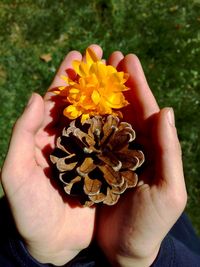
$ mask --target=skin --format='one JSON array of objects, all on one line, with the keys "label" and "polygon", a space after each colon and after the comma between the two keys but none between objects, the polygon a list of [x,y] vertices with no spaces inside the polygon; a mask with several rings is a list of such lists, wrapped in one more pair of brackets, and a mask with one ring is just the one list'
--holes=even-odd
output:
[{"label": "skin", "polygon": [[[128,86],[132,89],[127,92],[127,98],[130,104],[126,109],[124,119],[132,124],[138,136],[138,140],[143,147],[146,158],[146,165],[140,177],[140,182],[134,190],[128,190],[121,198],[117,205],[110,207],[104,206],[100,208],[82,208],[77,203],[63,196],[52,182],[48,158],[49,154],[55,146],[55,139],[62,127],[63,121],[58,108],[56,113],[52,112],[58,103],[53,100],[52,93],[48,91],[43,99],[39,94],[33,94],[26,108],[14,127],[9,149],[1,174],[1,181],[13,215],[17,228],[23,239],[31,255],[41,263],[51,263],[59,266],[68,262],[74,257],[95,238],[113,266],[127,267],[132,266],[149,266],[155,259],[158,253],[161,242],[182,212],[185,206],[187,197],[184,180],[181,156],[181,151],[174,122],[173,110],[169,107],[160,110],[146,80],[139,60],[133,53],[124,57],[121,52],[115,51],[108,59],[108,63],[129,74]],[[72,61],[84,59],[78,51],[71,51],[66,57],[62,63],[50,87],[65,85],[60,77],[68,69],[72,68]],[[101,59],[103,50],[96,45],[91,45],[91,47]]]}]

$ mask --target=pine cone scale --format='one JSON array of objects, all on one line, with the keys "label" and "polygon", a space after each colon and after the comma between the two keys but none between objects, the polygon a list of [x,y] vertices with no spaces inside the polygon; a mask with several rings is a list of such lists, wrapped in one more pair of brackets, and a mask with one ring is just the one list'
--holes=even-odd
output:
[{"label": "pine cone scale", "polygon": [[79,175],[84,176],[93,170],[95,170],[93,169],[97,166],[94,165],[93,159],[92,159],[88,157],[87,157],[80,166],[80,167],[77,168],[77,173],[78,171]]},{"label": "pine cone scale", "polygon": [[84,191],[86,195],[95,195],[99,193],[100,191],[101,186],[101,182],[97,179],[93,179],[95,180],[89,178],[88,176],[85,177],[84,186]]},{"label": "pine cone scale", "polygon": [[100,203],[104,201],[106,197],[106,195],[100,192],[99,194],[95,195],[90,195],[88,196],[90,201],[88,201],[87,206],[88,204],[91,205],[94,203]]},{"label": "pine cone scale", "polygon": [[124,180],[124,182],[121,186],[115,187],[113,185],[112,190],[112,192],[116,194],[120,194],[124,193],[127,188],[128,188],[128,184],[126,180],[124,179],[123,174],[122,176]]},{"label": "pine cone scale", "polygon": [[107,165],[104,165],[99,167],[104,174],[104,177],[107,183],[112,186],[120,186],[122,185],[124,181],[119,172],[113,171],[115,170],[111,167]]},{"label": "pine cone scale", "polygon": [[72,180],[71,181],[70,183],[65,185],[64,188],[64,189],[67,194],[71,194],[71,190],[74,184],[81,181],[81,177],[78,176]]},{"label": "pine cone scale", "polygon": [[135,187],[137,185],[138,179],[138,175],[133,171],[127,170],[129,171],[123,171],[122,174],[121,174],[126,181],[127,182],[127,186],[128,188],[133,187]]},{"label": "pine cone scale", "polygon": [[103,202],[105,204],[110,205],[108,206],[116,204],[118,201],[120,197],[120,195],[118,194],[114,194],[108,187],[107,194],[107,195]]},{"label": "pine cone scale", "polygon": [[110,166],[115,170],[119,170],[120,169],[122,164],[121,163],[117,158],[112,152],[109,152],[105,153],[105,155],[98,155],[98,157],[101,161]]},{"label": "pine cone scale", "polygon": [[57,168],[61,171],[63,172],[66,171],[70,171],[74,169],[77,164],[77,160],[76,162],[66,163],[66,158],[62,158],[58,160],[56,166],[57,164]]},{"label": "pine cone scale", "polygon": [[134,170],[138,168],[139,164],[139,160],[138,158],[134,156],[135,157],[129,157],[125,152],[123,153],[117,153],[118,158],[119,158],[122,163],[122,169],[129,169]]}]

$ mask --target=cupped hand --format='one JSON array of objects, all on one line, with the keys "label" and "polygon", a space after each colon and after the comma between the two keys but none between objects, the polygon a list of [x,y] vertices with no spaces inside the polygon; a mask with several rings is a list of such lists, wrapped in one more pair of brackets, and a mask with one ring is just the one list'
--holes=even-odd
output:
[{"label": "cupped hand", "polygon": [[[114,266],[148,266],[152,263],[156,256],[163,238],[182,212],[186,201],[186,193],[182,169],[181,152],[173,120],[173,114],[171,109],[167,108],[160,111],[158,106],[148,86],[139,61],[135,55],[122,56],[121,52],[114,52],[110,57],[108,63],[130,74],[129,85],[131,89],[127,96],[130,104],[125,113],[124,119],[132,123],[138,137],[138,142],[143,146],[146,159],[146,166],[139,178],[141,181],[135,190],[130,190],[122,196],[118,204],[112,207],[103,207],[98,210],[96,237],[103,251]],[[61,265],[69,261],[82,249],[89,245],[94,235],[95,208],[82,208],[63,197],[53,184],[48,173],[49,163],[46,157],[54,147],[55,140],[59,127],[60,115],[53,111],[56,104],[52,99],[52,93],[48,92],[43,99],[37,94],[33,95],[24,112],[17,122],[14,128],[9,150],[2,171],[2,183],[12,211],[18,230],[25,242],[32,256],[42,263],[50,262],[57,265]],[[78,51],[72,51],[65,58],[50,88],[64,85],[60,75],[65,74],[65,70],[70,68],[73,60],[81,60],[82,56]],[[100,47],[93,45],[92,47],[98,55],[102,58],[102,51]]]},{"label": "cupped hand", "polygon": [[[53,93],[47,92],[43,99],[39,94],[33,94],[21,117],[19,118],[14,127],[9,149],[2,171],[2,181],[3,187],[11,208],[17,228],[23,239],[31,255],[40,262],[45,263],[52,263],[58,265],[62,265],[72,259],[79,251],[88,246],[92,239],[94,230],[95,208],[83,208],[63,197],[53,184],[48,172],[49,168],[48,156],[54,147],[56,135],[58,134],[60,114],[59,109],[55,107],[56,103],[53,100]],[[82,55],[76,51],[72,51],[66,56],[59,69],[50,88],[65,85],[65,83],[60,77],[66,74],[65,70],[72,68],[71,64],[73,60],[82,60]],[[96,45],[91,45],[92,49],[94,49],[98,56],[102,57],[102,51],[100,47]]]},{"label": "cupped hand", "polygon": [[165,108],[160,110],[146,80],[139,60],[135,55],[131,54],[124,57],[121,52],[116,51],[110,57],[108,63],[118,67],[118,69],[129,73],[129,77],[128,84],[131,89],[127,96],[130,103],[129,107],[124,112],[124,119],[132,123],[133,127],[136,131],[137,141],[142,146],[146,158],[146,162],[143,170],[139,176],[140,181],[137,187],[126,192],[115,206],[107,207],[103,206],[99,212],[98,231],[97,236],[99,244],[110,261],[115,266],[127,267],[132,266],[141,267],[150,266],[157,256],[162,241],[182,212],[185,206],[187,197],[184,180],[180,147],[174,122],[174,116],[172,108]]}]

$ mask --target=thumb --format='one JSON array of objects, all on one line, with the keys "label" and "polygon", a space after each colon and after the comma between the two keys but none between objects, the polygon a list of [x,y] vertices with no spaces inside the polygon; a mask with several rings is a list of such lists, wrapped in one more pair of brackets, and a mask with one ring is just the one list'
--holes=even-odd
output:
[{"label": "thumb", "polygon": [[44,104],[43,100],[41,96],[35,93],[33,93],[23,113],[14,126],[9,148],[5,161],[2,172],[2,180],[5,172],[14,175],[20,174],[32,164],[34,163],[35,143],[35,135],[43,121],[44,117]]},{"label": "thumb", "polygon": [[155,134],[154,141],[155,139],[156,155],[156,171],[158,179],[162,179],[161,183],[163,182],[168,185],[172,188],[185,188],[184,176],[183,171],[180,142],[179,142],[175,125],[174,113],[172,108],[164,108],[159,112],[156,125]]}]

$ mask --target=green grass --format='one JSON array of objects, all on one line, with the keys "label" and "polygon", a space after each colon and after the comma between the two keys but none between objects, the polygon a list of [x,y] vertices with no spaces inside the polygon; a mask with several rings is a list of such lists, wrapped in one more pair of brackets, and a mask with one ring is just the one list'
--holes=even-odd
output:
[{"label": "green grass", "polygon": [[[121,50],[125,54],[132,52],[136,53],[142,61],[149,83],[161,106],[171,106],[175,109],[177,127],[182,146],[186,181],[189,195],[187,210],[196,228],[200,234],[200,214],[199,210],[200,190],[200,133],[199,129],[200,121],[200,81],[199,77],[200,63],[200,4],[198,0],[167,0],[163,1],[157,0],[85,0],[67,1],[41,0],[1,0],[0,5],[0,129],[1,136],[0,143],[0,164],[2,164],[5,156],[13,123],[21,112],[31,92],[35,91],[43,94],[50,83],[60,62],[68,51],[75,49],[82,51],[91,43],[98,43],[104,48],[106,58],[114,50]],[[40,54],[51,53],[53,61],[46,63],[40,60]]]}]

